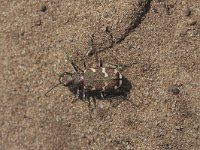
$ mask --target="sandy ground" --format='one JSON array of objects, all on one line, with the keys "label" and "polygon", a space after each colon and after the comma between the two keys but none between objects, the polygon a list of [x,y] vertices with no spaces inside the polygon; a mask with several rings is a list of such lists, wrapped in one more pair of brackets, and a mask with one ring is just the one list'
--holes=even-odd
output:
[{"label": "sandy ground", "polygon": [[[178,150],[200,150],[200,0],[194,0],[104,0],[100,1],[94,0],[66,0],[52,1],[42,0],[15,0],[11,1],[1,0],[0,11],[0,109],[0,150],[60,150],[91,149],[106,150],[110,149],[145,150],[163,150],[167,149]],[[135,63],[122,72],[130,84],[126,98],[119,96],[108,97],[103,100],[97,98],[96,103],[92,102],[90,107],[88,101],[75,100],[74,95],[67,87],[59,87],[55,89],[45,97],[44,95],[47,90],[58,82],[57,72],[72,71],[69,61],[73,60],[83,68],[83,55],[91,45],[90,40],[93,34],[94,46],[101,59],[116,64],[126,64]],[[87,59],[88,66],[94,66],[94,57],[90,55]]]}]

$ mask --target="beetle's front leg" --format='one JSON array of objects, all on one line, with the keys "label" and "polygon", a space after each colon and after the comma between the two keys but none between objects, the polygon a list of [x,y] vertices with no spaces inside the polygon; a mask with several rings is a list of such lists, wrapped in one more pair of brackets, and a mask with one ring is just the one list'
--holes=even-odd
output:
[{"label": "beetle's front leg", "polygon": [[86,100],[87,100],[87,91],[85,90],[83,90],[83,99]]},{"label": "beetle's front leg", "polygon": [[71,64],[75,72],[79,72],[79,71],[83,72],[82,69],[81,69],[73,62],[71,62]]}]

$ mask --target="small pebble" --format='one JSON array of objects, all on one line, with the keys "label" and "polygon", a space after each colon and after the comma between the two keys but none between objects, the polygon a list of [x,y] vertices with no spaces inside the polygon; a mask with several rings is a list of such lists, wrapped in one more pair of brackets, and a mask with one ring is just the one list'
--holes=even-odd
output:
[{"label": "small pebble", "polygon": [[196,24],[197,22],[197,20],[191,19],[189,20],[188,21],[188,25],[192,26]]},{"label": "small pebble", "polygon": [[71,127],[71,123],[69,123],[68,122],[67,127]]},{"label": "small pebble", "polygon": [[183,11],[183,15],[186,16],[190,16],[191,15],[191,11],[187,6]]},{"label": "small pebble", "polygon": [[82,133],[81,136],[81,138],[86,138],[86,134]]},{"label": "small pebble", "polygon": [[43,23],[42,22],[41,20],[37,20],[36,22],[35,20],[35,26],[39,26]]},{"label": "small pebble", "polygon": [[158,10],[156,8],[152,8],[152,12],[154,13],[158,13]]},{"label": "small pebble", "polygon": [[176,128],[174,129],[178,130],[182,130],[183,128],[183,127],[178,125],[174,127]]},{"label": "small pebble", "polygon": [[180,93],[180,89],[178,87],[174,86],[170,88],[169,87],[169,92],[172,92],[173,95],[178,95]]},{"label": "small pebble", "polygon": [[40,9],[40,11],[45,12],[47,9],[48,8],[44,5],[42,5]]},{"label": "small pebble", "polygon": [[131,145],[127,145],[126,149],[129,150],[131,150]]},{"label": "small pebble", "polygon": [[90,126],[89,128],[89,132],[92,133],[93,131],[93,127]]}]

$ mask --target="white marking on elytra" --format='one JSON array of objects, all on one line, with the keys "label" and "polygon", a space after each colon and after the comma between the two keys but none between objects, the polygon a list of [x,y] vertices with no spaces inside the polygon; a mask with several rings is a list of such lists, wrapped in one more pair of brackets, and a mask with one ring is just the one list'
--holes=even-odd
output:
[{"label": "white marking on elytra", "polygon": [[105,91],[107,86],[108,86],[108,83],[106,81],[105,84],[102,88],[102,91]]},{"label": "white marking on elytra", "polygon": [[84,76],[82,76],[81,75],[80,80],[84,80]]},{"label": "white marking on elytra", "polygon": [[96,72],[96,69],[92,68],[89,69],[93,72]]},{"label": "white marking on elytra", "polygon": [[105,77],[108,77],[108,74],[106,73],[106,69],[102,67],[102,73],[104,73]]},{"label": "white marking on elytra", "polygon": [[119,79],[122,79],[122,74],[119,73]]},{"label": "white marking on elytra", "polygon": [[118,70],[114,69],[114,72],[115,74],[119,72]]},{"label": "white marking on elytra", "polygon": [[104,100],[104,94],[101,92],[100,94],[102,99],[103,98]]},{"label": "white marking on elytra", "polygon": [[103,85],[102,90],[103,91],[105,91],[105,87]]},{"label": "white marking on elytra", "polygon": [[91,89],[93,91],[97,89],[94,87]]},{"label": "white marking on elytra", "polygon": [[122,76],[119,72],[119,88],[122,84]]},{"label": "white marking on elytra", "polygon": [[60,82],[63,83],[63,77],[60,77]]},{"label": "white marking on elytra", "polygon": [[115,86],[114,89],[118,89],[118,86]]}]

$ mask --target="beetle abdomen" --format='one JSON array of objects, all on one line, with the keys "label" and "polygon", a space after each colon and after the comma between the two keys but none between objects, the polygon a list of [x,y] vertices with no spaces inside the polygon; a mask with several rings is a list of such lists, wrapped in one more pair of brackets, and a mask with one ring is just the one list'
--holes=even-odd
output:
[{"label": "beetle abdomen", "polygon": [[116,89],[120,87],[122,83],[122,76],[118,70],[111,68],[107,68],[101,67],[96,69],[94,68],[90,68],[85,70],[84,75],[84,85],[86,90],[92,90],[103,91],[107,91]]}]

